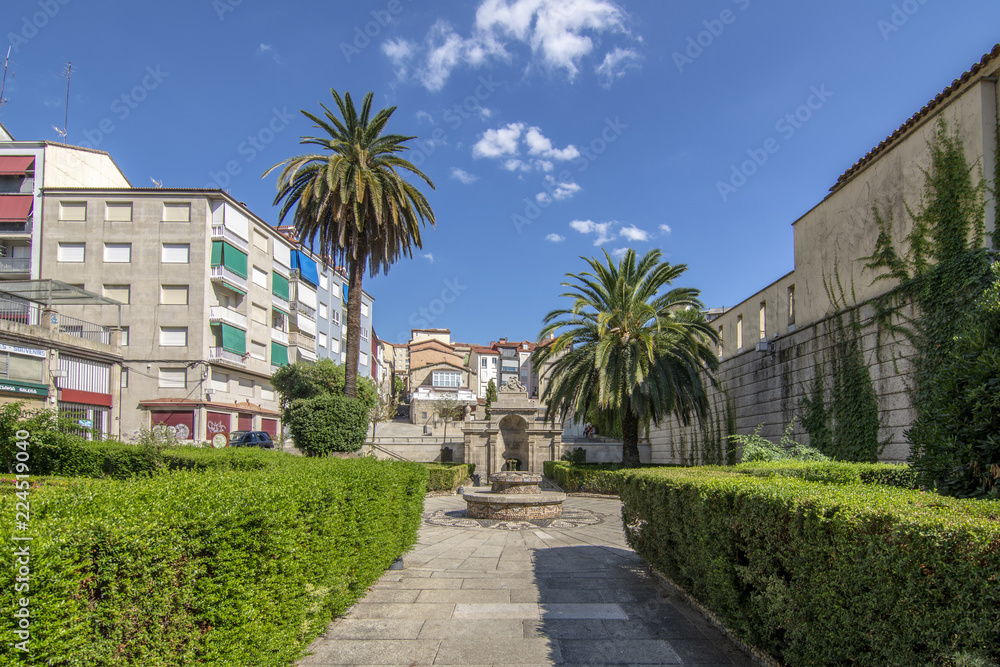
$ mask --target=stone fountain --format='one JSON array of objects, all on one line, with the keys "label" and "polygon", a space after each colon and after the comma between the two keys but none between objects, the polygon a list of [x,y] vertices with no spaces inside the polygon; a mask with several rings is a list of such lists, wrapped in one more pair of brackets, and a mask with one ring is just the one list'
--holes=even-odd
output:
[{"label": "stone fountain", "polygon": [[490,491],[464,490],[463,497],[467,504],[466,517],[471,518],[504,521],[525,521],[548,520],[560,517],[562,513],[562,504],[566,498],[566,494],[557,492],[542,491],[540,487],[543,477],[539,473],[508,471],[490,475],[491,487]]}]

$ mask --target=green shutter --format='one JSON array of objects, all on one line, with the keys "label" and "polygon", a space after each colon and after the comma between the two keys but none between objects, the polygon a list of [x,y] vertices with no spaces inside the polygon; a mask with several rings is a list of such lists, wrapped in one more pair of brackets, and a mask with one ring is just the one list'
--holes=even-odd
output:
[{"label": "green shutter", "polygon": [[246,333],[242,330],[225,323],[221,323],[222,335],[222,349],[238,354],[242,355],[246,354]]},{"label": "green shutter", "polygon": [[228,243],[224,242],[225,247],[223,253],[223,265],[238,275],[244,278],[248,278],[247,267],[247,255],[243,252]]},{"label": "green shutter", "polygon": [[285,277],[275,272],[272,275],[272,293],[286,300],[289,300],[289,282]]},{"label": "green shutter", "polygon": [[281,366],[288,365],[288,351],[287,347],[272,341],[271,346],[271,364],[274,365]]},{"label": "green shutter", "polygon": [[219,266],[222,264],[223,248],[223,241],[212,241],[211,260],[211,266]]}]

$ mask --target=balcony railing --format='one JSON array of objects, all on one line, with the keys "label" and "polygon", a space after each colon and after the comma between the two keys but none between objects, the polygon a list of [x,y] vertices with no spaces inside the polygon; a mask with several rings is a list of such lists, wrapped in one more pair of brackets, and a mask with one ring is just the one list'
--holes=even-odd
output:
[{"label": "balcony railing", "polygon": [[290,312],[305,314],[308,318],[315,320],[316,316],[316,309],[300,301],[292,301],[290,304]]},{"label": "balcony railing", "polygon": [[276,329],[272,328],[271,333],[271,340],[286,346],[289,344],[289,333]]},{"label": "balcony railing", "polygon": [[31,258],[12,258],[4,257],[0,259],[0,274],[17,273],[30,273],[31,265]]},{"label": "balcony railing", "polygon": [[213,225],[211,235],[212,240],[225,240],[235,247],[247,253],[249,249],[249,243],[237,235],[223,225]]},{"label": "balcony railing", "polygon": [[217,282],[221,282],[237,288],[243,292],[247,291],[247,279],[240,276],[224,266],[211,266],[211,280]]},{"label": "balcony railing", "polygon": [[245,330],[247,329],[247,320],[246,316],[227,307],[221,306],[212,306],[210,309],[210,322],[223,322]]},{"label": "balcony railing", "polygon": [[28,325],[39,325],[41,322],[41,306],[29,302],[6,298],[0,300],[0,320]]},{"label": "balcony railing", "polygon": [[111,336],[111,331],[109,328],[62,314],[56,314],[58,325],[58,331],[63,334],[77,337],[106,344],[110,344]]},{"label": "balcony railing", "polygon": [[209,360],[240,368],[246,368],[246,361],[247,357],[224,349],[220,347],[213,347],[209,349]]},{"label": "balcony railing", "polygon": [[288,334],[288,346],[297,347],[310,350],[314,350],[316,342],[314,337],[302,332],[294,332]]},{"label": "balcony railing", "polygon": [[272,305],[286,312],[290,312],[290,306],[289,301],[277,295],[272,293]]},{"label": "balcony railing", "polygon": [[30,234],[32,231],[32,218],[29,218],[23,221],[8,221],[0,222],[0,235]]}]

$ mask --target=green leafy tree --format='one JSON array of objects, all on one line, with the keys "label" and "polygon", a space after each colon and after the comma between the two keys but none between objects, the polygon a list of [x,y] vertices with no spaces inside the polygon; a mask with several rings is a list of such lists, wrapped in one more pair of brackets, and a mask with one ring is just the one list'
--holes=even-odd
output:
[{"label": "green leafy tree", "polygon": [[571,290],[563,295],[573,300],[571,307],[548,312],[532,361],[550,379],[543,393],[548,421],[572,419],[581,424],[593,408],[617,414],[623,437],[623,466],[639,466],[638,440],[641,427],[657,424],[672,414],[684,425],[693,417],[705,419],[709,409],[703,378],[719,366],[714,347],[718,337],[704,318],[698,290],[691,288],[668,288],[688,267],[661,262],[662,253],[654,248],[639,260],[630,248],[616,265],[605,250],[603,262],[595,258],[584,258],[592,271],[566,275],[573,280],[562,284]]},{"label": "green leafy tree", "polygon": [[[272,376],[272,385],[279,394],[284,419],[288,420],[287,411],[294,400],[312,398],[325,394],[345,394],[346,367],[325,357],[314,364],[289,364],[281,367]],[[357,396],[369,411],[378,402],[378,392],[373,383],[367,378],[359,378]]]},{"label": "green leafy tree", "polygon": [[405,393],[405,385],[402,379],[398,376],[394,376],[393,381],[393,394],[397,397],[401,399]]},{"label": "green leafy tree", "polygon": [[359,399],[339,394],[324,394],[314,397],[295,400],[290,407],[288,421],[290,432],[297,448],[308,456],[323,456],[335,452],[356,452],[363,446],[367,431],[368,413],[363,403]]},{"label": "green leafy tree", "polygon": [[449,422],[460,420],[464,413],[464,407],[458,403],[457,399],[451,396],[445,396],[436,400],[432,403],[434,411],[442,420],[444,424],[444,440],[446,440],[447,432],[447,426]]},{"label": "green leafy tree", "polygon": [[376,405],[369,410],[369,420],[372,425],[372,440],[374,441],[376,433],[376,427],[379,422],[387,421],[393,419],[397,414],[401,399],[399,394],[392,395],[382,394],[378,394]]},{"label": "green leafy tree", "polygon": [[400,155],[409,148],[405,144],[414,137],[383,133],[396,107],[383,109],[372,115],[372,93],[366,94],[359,113],[349,93],[341,97],[336,90],[330,89],[340,115],[322,104],[323,116],[301,111],[327,136],[301,138],[301,144],[319,147],[322,152],[292,157],[271,167],[264,176],[281,167],[274,204],[281,204],[279,219],[283,220],[294,207],[293,220],[299,240],[316,249],[325,259],[348,266],[348,293],[345,394],[354,397],[357,393],[363,273],[367,269],[371,277],[386,272],[401,255],[412,256],[412,246],[422,247],[420,228],[428,221],[434,226],[434,214],[425,196],[400,173],[405,171],[417,176],[433,189],[433,182],[421,171]]},{"label": "green leafy tree", "polygon": [[490,405],[497,400],[498,396],[495,380],[491,378],[488,383],[486,392],[485,403],[485,415],[486,419],[490,418]]}]

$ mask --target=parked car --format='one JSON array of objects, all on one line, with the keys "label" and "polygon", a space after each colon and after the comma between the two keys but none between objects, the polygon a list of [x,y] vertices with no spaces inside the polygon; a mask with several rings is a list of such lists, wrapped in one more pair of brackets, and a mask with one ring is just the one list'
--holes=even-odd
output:
[{"label": "parked car", "polygon": [[234,447],[258,447],[268,449],[275,449],[275,444],[270,435],[264,431],[235,431],[230,434],[229,446]]}]

